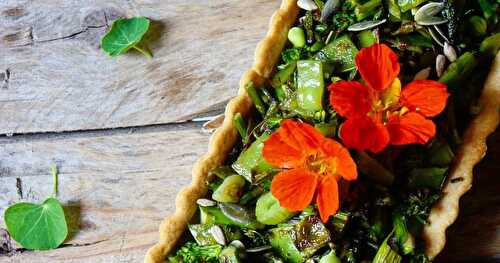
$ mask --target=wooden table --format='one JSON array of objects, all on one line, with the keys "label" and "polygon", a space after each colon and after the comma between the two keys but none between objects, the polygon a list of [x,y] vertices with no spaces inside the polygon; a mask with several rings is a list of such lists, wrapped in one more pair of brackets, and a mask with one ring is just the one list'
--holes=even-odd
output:
[{"label": "wooden table", "polygon": [[[174,210],[173,201],[178,190],[189,183],[191,164],[206,151],[209,134],[201,131],[201,122],[191,121],[197,118],[219,114],[228,100],[236,94],[238,79],[251,64],[255,45],[265,34],[269,17],[279,4],[276,0],[240,1],[216,0],[1,0],[0,5],[0,155],[0,215],[7,206],[20,200],[40,201],[50,194],[52,185],[49,166],[54,163],[60,167],[59,198],[64,204],[72,226],[71,236],[61,248],[45,252],[24,251],[0,235],[0,262],[141,262],[146,249],[156,241],[158,224],[162,218]],[[441,258],[443,262],[459,261],[500,260],[500,198],[498,194],[500,163],[500,131],[490,139],[490,153],[477,170],[477,179],[473,189],[462,201],[462,212],[458,222],[449,230],[450,242]],[[153,20],[152,49],[155,58],[147,59],[134,52],[117,58],[107,57],[99,48],[99,40],[114,18],[118,17],[143,15]],[[5,226],[0,216],[0,228]]]}]

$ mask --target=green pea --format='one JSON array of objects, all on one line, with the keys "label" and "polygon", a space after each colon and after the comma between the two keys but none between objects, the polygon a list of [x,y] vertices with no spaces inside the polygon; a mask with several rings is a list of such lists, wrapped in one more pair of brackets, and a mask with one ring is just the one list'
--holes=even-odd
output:
[{"label": "green pea", "polygon": [[332,250],[331,252],[321,258],[319,263],[341,263],[340,259],[336,256],[334,251]]},{"label": "green pea", "polygon": [[285,208],[281,207],[278,200],[269,192],[259,198],[256,204],[256,212],[255,210],[257,220],[262,223],[268,225],[275,225],[283,222],[287,220],[292,217],[294,213],[289,211]]},{"label": "green pea", "polygon": [[371,30],[363,30],[365,31],[361,31],[358,35],[359,46],[362,48],[370,47],[372,45],[377,42],[376,36],[374,34]]},{"label": "green pea", "polygon": [[216,190],[212,195],[212,199],[220,202],[235,203],[239,202],[241,196],[245,185],[245,179],[240,175],[232,175],[225,178],[223,182]]},{"label": "green pea", "polygon": [[304,47],[306,43],[305,38],[305,34],[303,29],[299,27],[293,27],[289,30],[288,34],[288,38],[289,40],[293,45],[294,47],[299,48]]}]

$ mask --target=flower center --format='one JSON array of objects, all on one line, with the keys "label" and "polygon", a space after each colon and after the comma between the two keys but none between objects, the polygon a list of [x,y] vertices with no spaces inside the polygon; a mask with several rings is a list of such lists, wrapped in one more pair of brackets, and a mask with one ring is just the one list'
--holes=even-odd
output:
[{"label": "flower center", "polygon": [[305,165],[307,169],[320,175],[321,176],[334,175],[336,174],[337,162],[337,158],[333,157],[325,157],[318,153],[317,154],[313,154],[308,156],[307,160]]},{"label": "flower center", "polygon": [[374,92],[372,95],[372,104],[371,111],[366,115],[373,119],[384,124],[387,124],[388,120],[391,115],[399,114],[402,115],[409,111],[407,107],[403,107],[399,104],[399,100],[401,91],[401,83],[397,77],[390,86],[386,89],[380,92]]}]

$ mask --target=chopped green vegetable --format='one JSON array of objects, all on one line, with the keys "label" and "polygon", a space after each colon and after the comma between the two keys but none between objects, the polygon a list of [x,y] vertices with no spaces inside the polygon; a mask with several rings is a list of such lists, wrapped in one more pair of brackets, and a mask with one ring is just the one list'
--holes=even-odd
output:
[{"label": "chopped green vegetable", "polygon": [[327,45],[321,50],[316,54],[316,58],[326,62],[334,64],[340,72],[345,72],[350,71],[355,69],[355,57],[358,51],[358,50],[347,34],[344,34],[333,41]]},{"label": "chopped green vegetable", "polygon": [[362,48],[370,47],[372,45],[377,42],[377,39],[374,33],[370,30],[365,30],[360,32],[359,31],[358,36],[359,46]]},{"label": "chopped green vegetable", "polygon": [[307,111],[311,111],[315,112],[323,109],[322,103],[323,99],[324,88],[323,69],[321,61],[311,60],[301,60],[297,62],[297,98],[299,107]]},{"label": "chopped green vegetable", "polygon": [[225,178],[222,184],[214,191],[212,195],[212,199],[221,202],[235,203],[239,202],[240,198],[243,193],[243,189],[245,185],[245,179],[240,175],[232,175]]},{"label": "chopped green vegetable", "polygon": [[291,77],[295,71],[296,67],[296,62],[291,62],[293,63],[287,64],[285,68],[276,73],[273,78],[271,84],[274,88],[278,88],[282,85],[286,83]]},{"label": "chopped green vegetable", "polygon": [[247,128],[245,121],[240,113],[239,112],[235,114],[233,121],[236,128],[241,137],[244,144],[246,144],[248,143],[248,139]]},{"label": "chopped green vegetable", "polygon": [[285,208],[281,207],[278,200],[269,192],[259,198],[256,204],[256,217],[258,221],[264,224],[269,225],[276,225],[282,223],[287,220],[291,218],[295,213],[291,212]]},{"label": "chopped green vegetable", "polygon": [[485,35],[487,32],[487,23],[485,19],[479,16],[473,16],[468,19],[469,24],[469,28],[471,29],[471,31],[474,36],[479,37]]},{"label": "chopped green vegetable", "polygon": [[265,160],[262,155],[262,150],[264,145],[264,141],[270,136],[268,134],[264,134],[256,140],[250,147],[242,152],[234,164],[233,162],[232,168],[239,174],[245,178],[249,182],[253,183],[259,180],[261,178],[256,175],[266,175],[271,172],[273,167],[268,163]]},{"label": "chopped green vegetable", "polygon": [[133,48],[140,52],[147,57],[152,57],[151,53],[147,47],[141,47],[140,42],[145,34],[149,30],[150,22],[146,17],[132,17],[134,18],[122,19],[118,19],[113,22],[111,29],[101,40],[101,45],[104,51],[113,57],[124,53]]},{"label": "chopped green vegetable", "polygon": [[194,238],[198,245],[204,246],[211,245],[215,245],[218,243],[217,242],[210,231],[210,230],[213,225],[211,224],[189,224],[188,228],[191,234]]},{"label": "chopped green vegetable", "polygon": [[[485,55],[491,58],[495,57],[495,56],[500,48],[500,33],[496,33],[496,34],[490,36],[484,39],[480,46],[480,52]],[[464,61],[465,64],[468,61]]]},{"label": "chopped green vegetable", "polygon": [[219,263],[219,259],[218,257],[222,250],[222,246],[220,245],[201,246],[193,242],[188,242],[178,249],[178,250],[175,256],[168,259],[173,262],[192,263],[198,263],[202,262],[211,263]]},{"label": "chopped green vegetable", "polygon": [[416,168],[410,171],[409,182],[409,186],[416,187],[429,187],[433,189],[437,190],[441,189],[441,186],[444,181],[445,175],[448,168]]},{"label": "chopped green vegetable", "polygon": [[402,261],[402,257],[395,251],[391,248],[387,242],[388,240],[392,235],[392,233],[387,236],[387,237],[379,247],[375,256],[372,261],[372,263],[398,263]]},{"label": "chopped green vegetable", "polygon": [[300,252],[295,245],[295,240],[296,232],[294,226],[286,226],[282,227],[276,228],[269,230],[269,238],[271,245],[277,254],[284,258],[287,262],[298,263],[304,262],[304,259]]},{"label": "chopped green vegetable", "polygon": [[248,95],[251,99],[257,110],[260,114],[265,115],[266,113],[266,107],[259,93],[255,87],[254,86],[253,82],[248,82],[246,86],[247,93]]},{"label": "chopped green vegetable", "polygon": [[231,245],[223,249],[219,255],[220,262],[229,263],[237,263],[241,262],[240,257],[240,251],[235,247]]},{"label": "chopped green vegetable", "polygon": [[355,14],[358,21],[360,21],[372,16],[374,16],[381,10],[382,6],[382,0],[370,0],[364,4],[360,4],[355,7]]},{"label": "chopped green vegetable", "polygon": [[284,64],[289,64],[296,61],[301,59],[302,53],[301,49],[295,48],[289,48],[291,49],[287,49],[282,52],[282,60],[286,63]]},{"label": "chopped green vegetable", "polygon": [[255,229],[262,228],[262,224],[261,224],[251,217],[250,213],[244,208],[240,206],[233,204],[222,204],[218,206],[225,208],[224,210],[216,206],[212,207],[200,207],[201,212],[203,215],[204,221],[201,222],[204,224],[217,224],[222,225],[237,226],[245,228]]},{"label": "chopped green vegetable", "polygon": [[54,249],[60,246],[66,238],[68,234],[68,229],[63,208],[59,202],[55,197],[57,195],[58,175],[57,167],[52,166],[51,170],[53,178],[53,197],[49,197],[41,204],[36,204],[24,202],[15,204],[7,208],[4,213],[4,218],[7,229],[11,237],[16,241],[24,248],[32,250],[45,250]]},{"label": "chopped green vegetable", "polygon": [[403,13],[408,11],[428,1],[429,0],[397,0],[398,4],[400,8]]},{"label": "chopped green vegetable", "polygon": [[464,52],[458,59],[448,66],[446,70],[440,78],[439,81],[448,85],[448,88],[456,92],[460,87],[462,83],[462,80],[467,79],[472,72],[476,65],[477,61],[474,55],[470,52]]}]

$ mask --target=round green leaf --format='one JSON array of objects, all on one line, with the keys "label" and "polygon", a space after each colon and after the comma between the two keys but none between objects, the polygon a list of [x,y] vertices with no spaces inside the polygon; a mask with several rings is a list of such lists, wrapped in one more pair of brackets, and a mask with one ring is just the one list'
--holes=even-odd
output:
[{"label": "round green leaf", "polygon": [[27,249],[36,250],[45,250],[57,248],[66,238],[68,231],[63,209],[57,199],[53,198],[48,198],[40,205],[25,202],[16,204],[8,208],[4,214],[4,218],[8,231],[12,238],[18,242],[22,246]]},{"label": "round green leaf", "polygon": [[150,25],[150,21],[144,17],[133,17],[135,18],[123,19],[118,19],[113,22],[111,29],[102,39],[101,42],[102,49],[111,56],[116,56],[126,52],[131,48],[135,48],[142,52],[148,52],[135,46],[140,42],[144,35],[147,31]]}]

